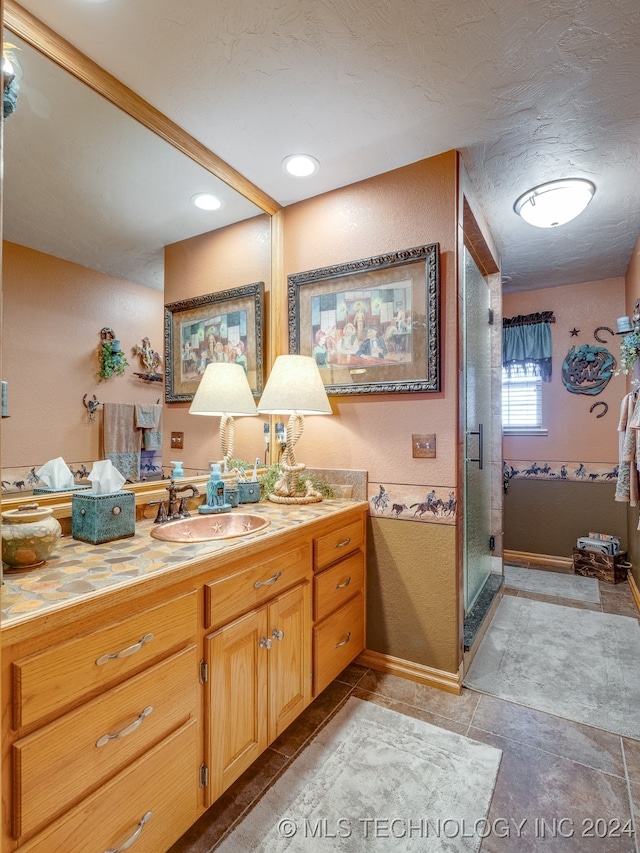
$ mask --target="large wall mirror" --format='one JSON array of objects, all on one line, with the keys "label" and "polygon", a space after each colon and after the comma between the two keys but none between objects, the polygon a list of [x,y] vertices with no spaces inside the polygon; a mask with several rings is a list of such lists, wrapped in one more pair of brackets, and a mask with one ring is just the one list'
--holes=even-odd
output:
[{"label": "large wall mirror", "polygon": [[[161,401],[165,386],[136,379],[137,362],[131,348],[146,336],[162,352],[164,294],[164,246],[246,222],[264,221],[264,227],[247,229],[247,233],[269,233],[270,214],[276,212],[271,200],[238,176],[218,178],[218,159],[153,111],[137,121],[140,100],[122,86],[122,109],[114,104],[119,88],[110,86],[109,98],[65,68],[59,56],[72,56],[69,50],[42,49],[42,31],[47,45],[55,36],[12,2],[5,4],[4,44],[11,43],[20,68],[17,109],[4,122],[2,379],[7,382],[7,408],[2,421],[2,497],[29,492],[33,485],[32,470],[61,455],[73,469],[99,457],[99,408],[92,419],[85,401]],[[130,366],[125,378],[98,384],[96,374],[101,328],[111,328],[120,339]],[[223,204],[219,211],[202,211],[192,204],[193,195],[204,192],[217,196]],[[270,241],[264,247],[260,280],[270,280]],[[225,280],[225,269],[216,268],[211,289],[216,291]],[[70,62],[83,66],[82,54],[75,54]]]}]

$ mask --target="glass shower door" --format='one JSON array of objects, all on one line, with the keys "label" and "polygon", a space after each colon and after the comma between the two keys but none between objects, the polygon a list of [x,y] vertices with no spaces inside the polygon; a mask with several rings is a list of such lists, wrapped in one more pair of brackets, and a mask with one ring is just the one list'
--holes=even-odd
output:
[{"label": "glass shower door", "polygon": [[465,502],[464,535],[464,609],[466,614],[470,611],[482,590],[491,572],[491,553],[490,548],[491,526],[491,368],[490,311],[490,294],[488,285],[465,246],[464,254],[463,310],[464,360],[464,417],[466,441],[464,480]]}]

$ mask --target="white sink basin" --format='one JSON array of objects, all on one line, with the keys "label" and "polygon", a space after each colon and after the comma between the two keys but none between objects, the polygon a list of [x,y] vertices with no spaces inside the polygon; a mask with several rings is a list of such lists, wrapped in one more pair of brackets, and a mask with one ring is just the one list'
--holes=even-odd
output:
[{"label": "white sink basin", "polygon": [[201,542],[245,536],[262,530],[270,524],[270,520],[259,515],[247,513],[222,513],[218,514],[204,514],[157,525],[151,530],[151,536],[160,540],[174,542]]}]

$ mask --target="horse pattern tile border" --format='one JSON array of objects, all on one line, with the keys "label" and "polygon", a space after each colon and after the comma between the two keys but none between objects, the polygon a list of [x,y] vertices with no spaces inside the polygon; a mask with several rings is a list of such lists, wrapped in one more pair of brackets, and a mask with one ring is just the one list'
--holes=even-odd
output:
[{"label": "horse pattern tile border", "polygon": [[618,465],[609,463],[588,463],[577,461],[555,462],[527,460],[523,461],[505,460],[503,464],[503,473],[505,481],[512,479],[535,479],[592,482],[616,482],[618,475]]},{"label": "horse pattern tile border", "polygon": [[371,517],[418,522],[454,525],[457,519],[457,489],[453,487],[422,485],[385,484],[373,482],[369,483],[368,492],[369,512]]}]

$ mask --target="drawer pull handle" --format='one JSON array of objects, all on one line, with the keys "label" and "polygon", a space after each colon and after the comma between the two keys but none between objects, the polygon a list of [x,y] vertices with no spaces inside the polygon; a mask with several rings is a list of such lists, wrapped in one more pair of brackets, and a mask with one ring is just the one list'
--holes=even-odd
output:
[{"label": "drawer pull handle", "polygon": [[272,638],[276,640],[280,641],[284,639],[284,631],[283,631],[279,629],[274,629],[272,633]]},{"label": "drawer pull handle", "polygon": [[347,632],[346,638],[342,641],[336,644],[334,648],[338,648],[347,644],[350,640],[351,636],[351,632]]},{"label": "drawer pull handle", "polygon": [[348,538],[341,542],[335,543],[335,547],[337,548],[341,548],[349,545],[351,541],[350,537],[348,537]]},{"label": "drawer pull handle", "polygon": [[128,726],[118,732],[104,735],[96,742],[96,747],[100,748],[100,747],[104,746],[111,740],[124,738],[135,731],[142,723],[145,718],[151,714],[153,710],[153,706],[145,707],[136,720]]},{"label": "drawer pull handle", "polygon": [[335,588],[336,590],[339,589],[348,587],[351,581],[351,576],[348,576],[345,580],[345,581],[336,585]]},{"label": "drawer pull handle", "polygon": [[127,657],[139,651],[145,644],[153,639],[153,633],[148,633],[143,636],[139,642],[116,653],[111,653],[103,655],[97,659],[95,663],[99,666],[104,664],[111,660],[119,659]]},{"label": "drawer pull handle", "polygon": [[129,838],[116,848],[110,848],[104,852],[106,853],[121,853],[131,847],[139,838],[146,824],[152,816],[152,812],[148,811],[139,822],[137,827],[133,834]]},{"label": "drawer pull handle", "polygon": [[272,645],[272,640],[265,637],[261,637],[259,644],[260,648],[271,649]]},{"label": "drawer pull handle", "polygon": [[282,573],[279,570],[274,576],[264,581],[256,581],[254,584],[254,588],[258,589],[262,586],[275,584],[274,583],[278,580]]}]

